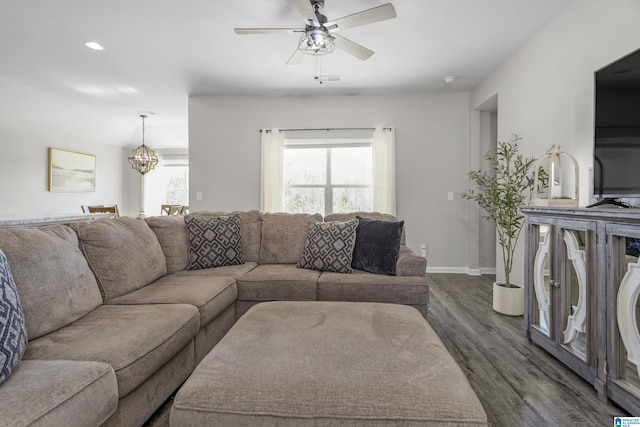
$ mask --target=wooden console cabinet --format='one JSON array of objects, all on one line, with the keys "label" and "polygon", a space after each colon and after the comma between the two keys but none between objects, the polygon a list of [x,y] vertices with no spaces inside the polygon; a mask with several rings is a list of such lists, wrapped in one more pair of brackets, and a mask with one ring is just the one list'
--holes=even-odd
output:
[{"label": "wooden console cabinet", "polygon": [[640,262],[640,209],[626,209],[548,208],[524,207],[525,219],[525,308],[523,332],[532,342],[543,348],[593,385],[602,399],[610,398],[635,416],[640,416],[640,303]]}]

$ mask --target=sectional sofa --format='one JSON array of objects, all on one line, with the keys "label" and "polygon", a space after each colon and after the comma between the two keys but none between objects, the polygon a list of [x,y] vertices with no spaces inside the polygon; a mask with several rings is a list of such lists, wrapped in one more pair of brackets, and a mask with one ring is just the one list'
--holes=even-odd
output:
[{"label": "sectional sofa", "polygon": [[[5,254],[21,303],[28,343],[19,364],[0,386],[0,412],[4,425],[142,425],[188,377],[195,367],[249,307],[263,301],[286,300],[362,301],[403,304],[417,308],[426,318],[429,290],[425,277],[426,261],[405,246],[404,227],[393,216],[373,213],[326,215],[243,212],[198,212],[191,215],[153,217],[142,220],[125,217],[98,219],[45,227],[0,228],[0,249]],[[380,223],[400,224],[399,247],[391,273],[381,274],[355,269],[349,272],[336,272],[351,266],[331,251],[354,252],[349,235],[355,224],[365,224]],[[324,244],[338,223],[347,240],[330,241],[331,250]],[[314,255],[310,253],[313,226],[321,231]],[[327,264],[317,269],[319,259]]]}]

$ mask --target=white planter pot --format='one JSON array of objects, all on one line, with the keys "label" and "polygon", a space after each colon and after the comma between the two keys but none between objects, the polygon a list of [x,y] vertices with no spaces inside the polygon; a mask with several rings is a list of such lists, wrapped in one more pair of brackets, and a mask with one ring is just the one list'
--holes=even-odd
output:
[{"label": "white planter pot", "polygon": [[511,316],[520,316],[524,314],[524,288],[520,285],[511,285],[515,287],[508,288],[498,282],[494,282],[493,287],[493,309],[497,312]]}]

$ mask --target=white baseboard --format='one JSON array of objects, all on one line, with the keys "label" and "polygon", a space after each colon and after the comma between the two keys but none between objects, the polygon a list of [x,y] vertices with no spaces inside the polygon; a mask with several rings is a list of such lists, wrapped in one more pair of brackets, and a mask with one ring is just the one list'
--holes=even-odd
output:
[{"label": "white baseboard", "polygon": [[480,273],[483,275],[496,275],[496,269],[494,266],[493,268],[483,267],[484,268],[480,268]]},{"label": "white baseboard", "polygon": [[426,273],[433,273],[456,274],[465,274],[473,276],[487,275],[496,274],[496,268],[488,268],[486,267],[474,269],[465,267],[426,267]]},{"label": "white baseboard", "polygon": [[429,267],[429,265],[426,269],[426,273],[437,273],[458,274],[468,274],[469,269],[465,267]]}]

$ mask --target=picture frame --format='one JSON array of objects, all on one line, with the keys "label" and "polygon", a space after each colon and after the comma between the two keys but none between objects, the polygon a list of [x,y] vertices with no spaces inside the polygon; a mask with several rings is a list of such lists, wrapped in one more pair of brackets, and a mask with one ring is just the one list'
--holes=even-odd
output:
[{"label": "picture frame", "polygon": [[48,190],[52,192],[95,192],[96,166],[96,155],[54,148],[50,146],[49,151],[49,171]]}]

